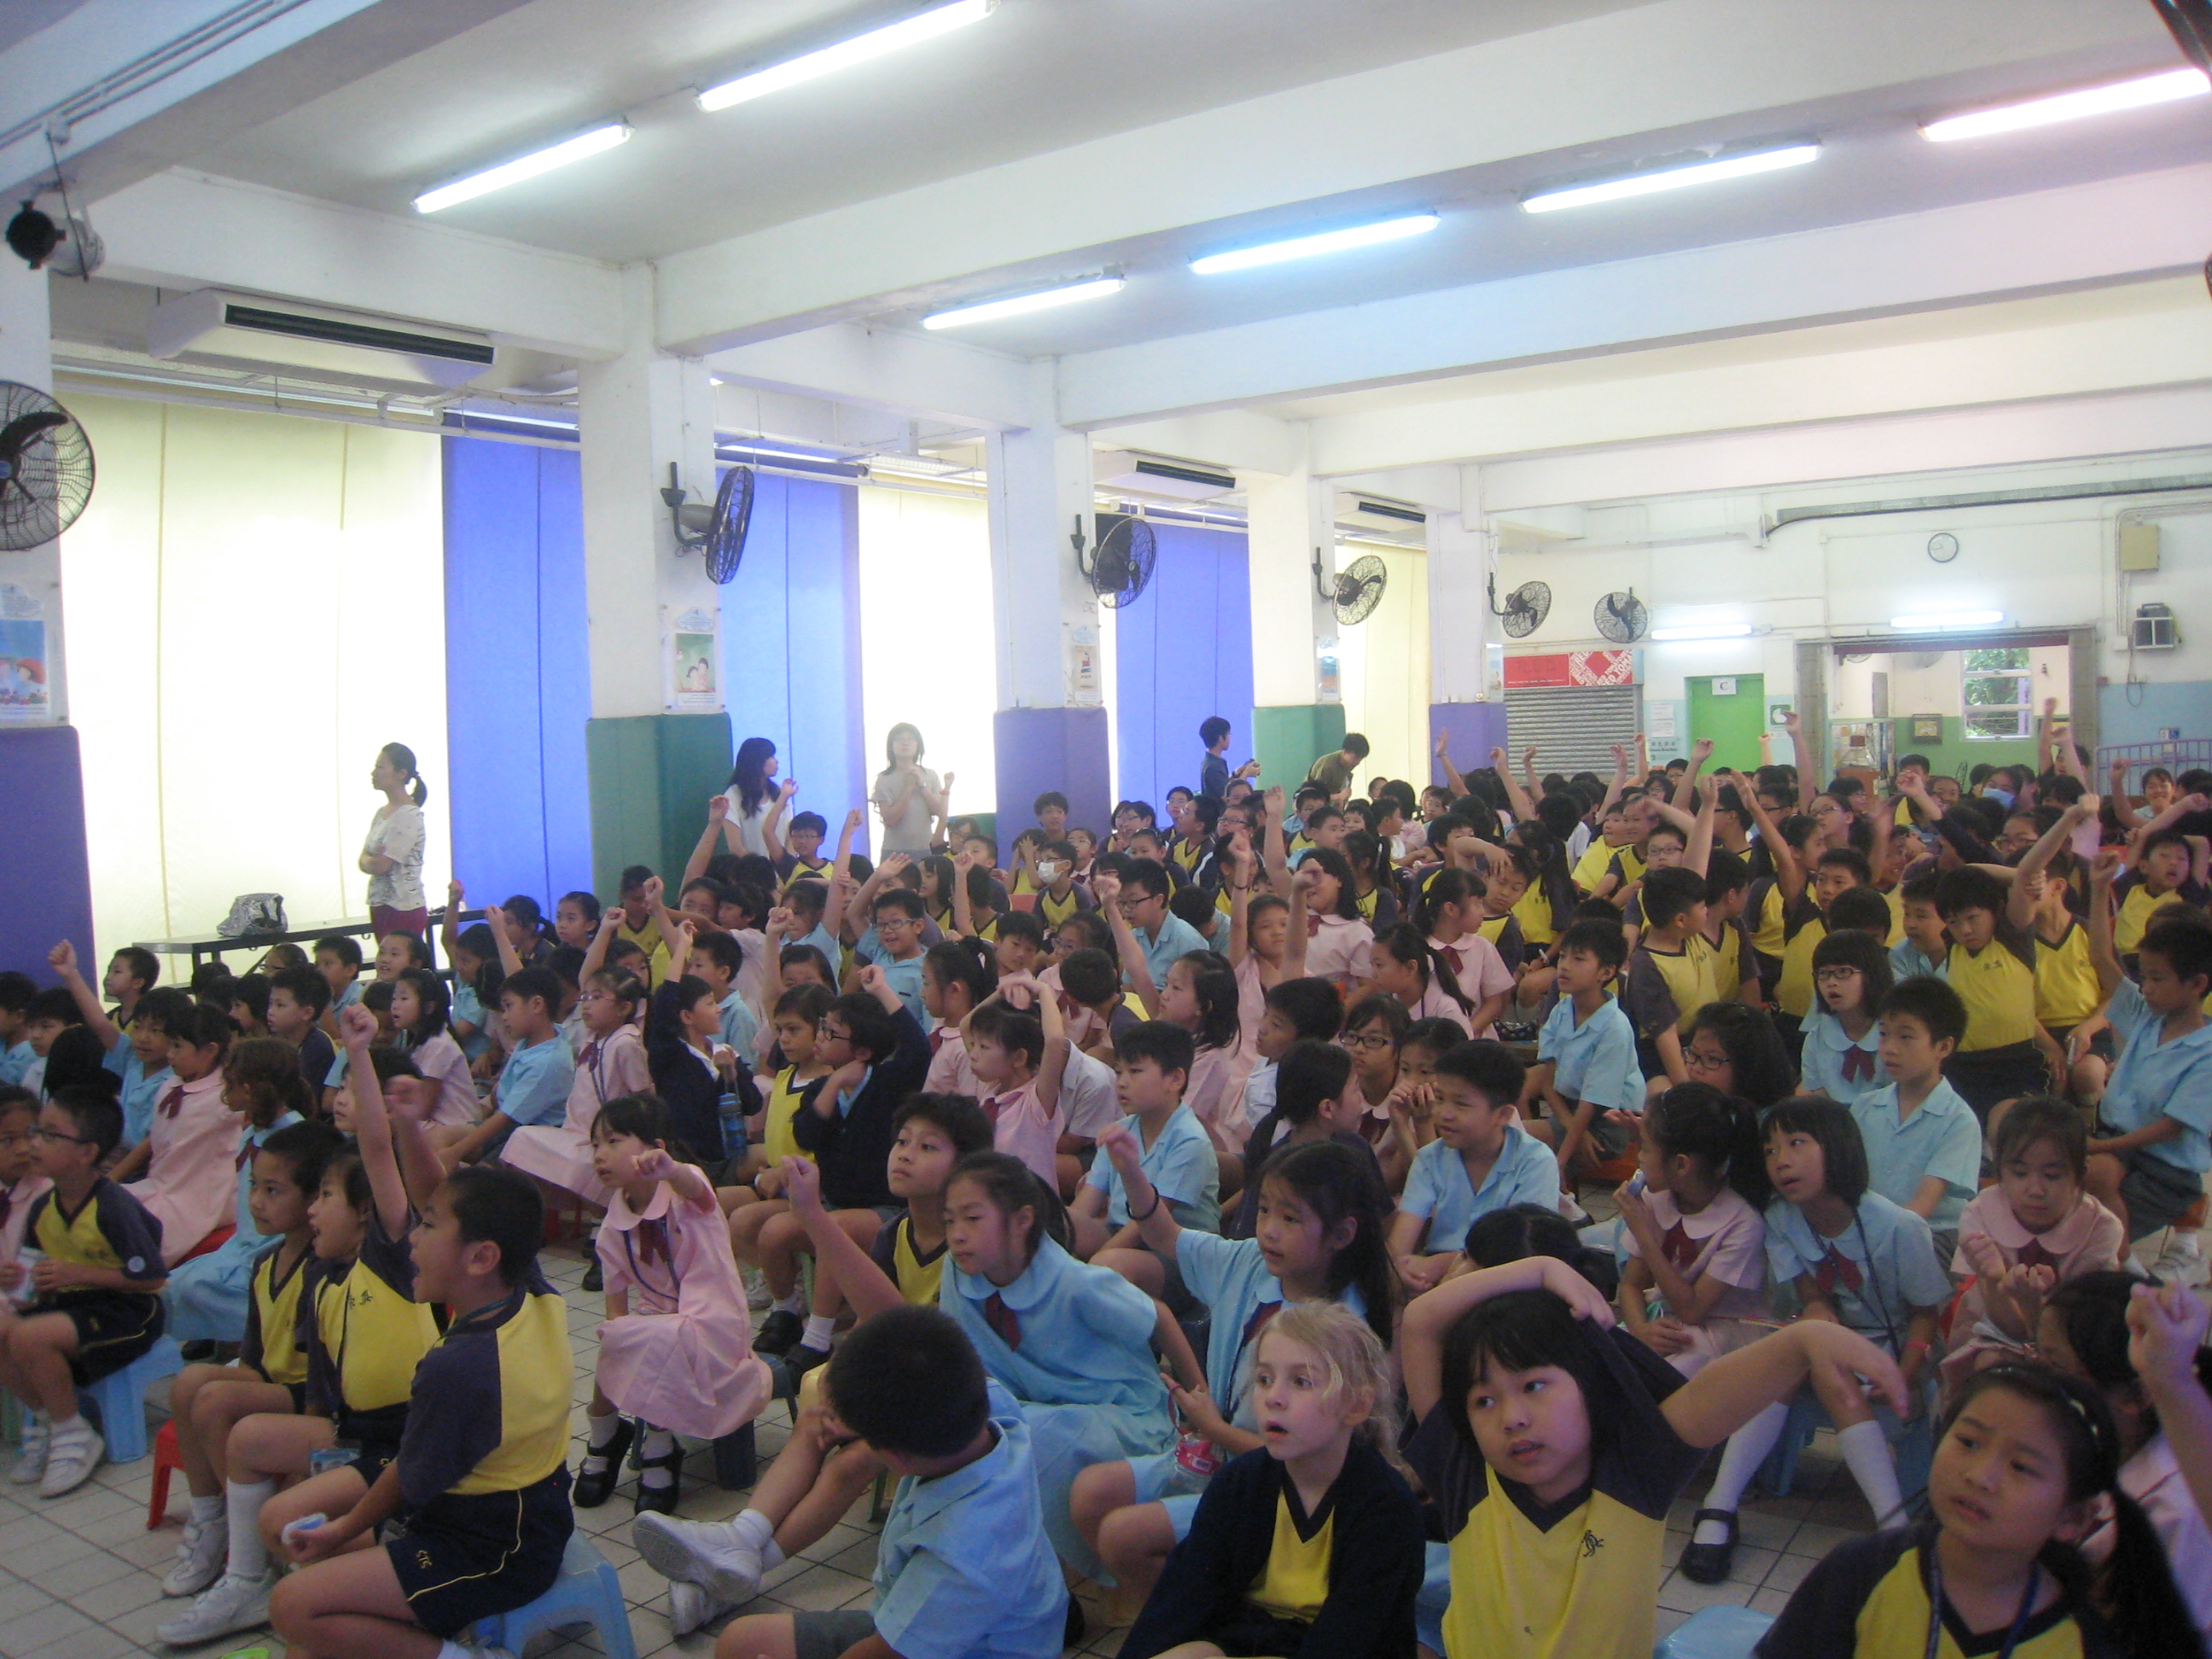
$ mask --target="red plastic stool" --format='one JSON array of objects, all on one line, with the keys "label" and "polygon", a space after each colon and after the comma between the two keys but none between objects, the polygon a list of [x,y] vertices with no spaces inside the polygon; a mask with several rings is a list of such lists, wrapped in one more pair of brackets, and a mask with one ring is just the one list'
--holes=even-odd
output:
[{"label": "red plastic stool", "polygon": [[235,1223],[226,1224],[206,1236],[173,1266],[210,1254],[228,1242],[235,1232]]},{"label": "red plastic stool", "polygon": [[147,1524],[148,1530],[158,1529],[166,1520],[171,1473],[182,1468],[177,1441],[174,1419],[163,1423],[154,1441],[154,1462]]}]

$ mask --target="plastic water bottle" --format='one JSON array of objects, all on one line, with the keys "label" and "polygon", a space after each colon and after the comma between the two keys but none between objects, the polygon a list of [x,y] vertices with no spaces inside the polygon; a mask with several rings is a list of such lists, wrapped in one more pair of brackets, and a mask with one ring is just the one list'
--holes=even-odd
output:
[{"label": "plastic water bottle", "polygon": [[281,1530],[279,1540],[288,1545],[296,1534],[316,1529],[327,1522],[329,1516],[319,1512],[301,1517],[289,1523]]},{"label": "plastic water bottle", "polygon": [[741,1102],[734,1092],[725,1092],[720,1097],[719,1108],[725,1158],[733,1162],[744,1157],[748,1143],[745,1119]]}]

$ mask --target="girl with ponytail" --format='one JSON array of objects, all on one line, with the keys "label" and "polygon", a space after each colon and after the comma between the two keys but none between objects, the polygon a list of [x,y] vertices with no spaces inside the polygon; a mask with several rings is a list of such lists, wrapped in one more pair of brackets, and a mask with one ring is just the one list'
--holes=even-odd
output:
[{"label": "girl with ponytail", "polygon": [[422,881],[426,832],[422,807],[427,799],[428,789],[416,770],[416,757],[404,744],[387,744],[380,752],[371,772],[370,784],[386,797],[386,804],[376,811],[356,865],[369,878],[367,896],[374,936],[380,939],[391,932],[404,932],[422,939],[428,932],[428,910]]},{"label": "girl with ponytail", "polygon": [[1401,1002],[1412,1019],[1443,1018],[1457,1025],[1469,1036],[1488,1036],[1490,1024],[1503,1009],[1507,992],[1501,991],[1478,1006],[1471,1002],[1450,965],[1413,925],[1401,922],[1382,932],[1370,950],[1371,988]]}]

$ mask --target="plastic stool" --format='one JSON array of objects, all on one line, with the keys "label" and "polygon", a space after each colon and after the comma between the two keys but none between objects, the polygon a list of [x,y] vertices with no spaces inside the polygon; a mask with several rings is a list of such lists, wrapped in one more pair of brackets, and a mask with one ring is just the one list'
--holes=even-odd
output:
[{"label": "plastic stool", "polygon": [[750,1487],[758,1479],[754,1424],[748,1422],[735,1431],[712,1442],[716,1485],[725,1492]]},{"label": "plastic stool", "polygon": [[[1808,1389],[1792,1399],[1780,1438],[1758,1473],[1758,1484],[1772,1496],[1786,1496],[1790,1492],[1799,1454],[1819,1426],[1833,1426],[1826,1413]],[[1921,1415],[1912,1422],[1897,1424],[1893,1431],[1886,1407],[1879,1414],[1894,1458],[1901,1498],[1909,1504],[1927,1488],[1934,1447],[1932,1398],[1924,1401]]]},{"label": "plastic stool", "polygon": [[203,1238],[173,1266],[180,1266],[185,1262],[211,1253],[228,1242],[235,1232],[235,1223],[230,1223],[215,1230]]},{"label": "plastic stool", "polygon": [[149,1493],[147,1530],[158,1529],[165,1522],[172,1473],[182,1468],[177,1439],[174,1419],[164,1423],[154,1439],[155,1465]]},{"label": "plastic stool", "polygon": [[1774,1616],[1741,1606],[1715,1605],[1698,1610],[1656,1644],[1654,1659],[1749,1659],[1758,1641],[1775,1622]]},{"label": "plastic stool", "polygon": [[149,1449],[144,1401],[146,1389],[154,1382],[177,1375],[183,1364],[180,1346],[173,1338],[163,1336],[146,1353],[122,1369],[80,1390],[80,1398],[90,1401],[97,1411],[110,1462],[130,1462],[146,1457]]},{"label": "plastic stool", "polygon": [[532,1636],[567,1626],[587,1622],[596,1628],[609,1659],[637,1659],[624,1596],[616,1571],[600,1555],[586,1533],[573,1532],[567,1546],[559,1578],[544,1595],[518,1609],[475,1621],[477,1643],[519,1654]]}]

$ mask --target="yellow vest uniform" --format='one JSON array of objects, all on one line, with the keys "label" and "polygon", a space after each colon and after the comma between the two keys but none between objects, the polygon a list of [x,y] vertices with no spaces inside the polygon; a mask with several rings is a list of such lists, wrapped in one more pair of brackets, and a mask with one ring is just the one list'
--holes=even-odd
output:
[{"label": "yellow vest uniform", "polygon": [[2004,1047],[2033,1040],[2036,1024],[2038,951],[2033,934],[2021,933],[2000,917],[1993,941],[1976,955],[1954,942],[1948,949],[1945,977],[1967,1006],[1967,1033],[1960,1045],[1960,1053]]},{"label": "yellow vest uniform", "polygon": [[2055,945],[2039,937],[2034,972],[2037,1021],[2052,1030],[2071,1028],[2094,1015],[2105,1000],[2090,952],[2086,927],[2069,916],[2064,933]]},{"label": "yellow vest uniform", "polygon": [[300,1310],[308,1264],[313,1260],[312,1249],[303,1250],[281,1283],[276,1278],[277,1260],[283,1248],[281,1239],[256,1258],[251,1273],[248,1327],[242,1354],[267,1382],[288,1386],[305,1383],[307,1370],[307,1352],[299,1343]]},{"label": "yellow vest uniform", "polygon": [[804,1156],[811,1160],[813,1156],[799,1146],[792,1125],[811,1083],[820,1079],[800,1080],[796,1066],[787,1066],[775,1076],[763,1113],[763,1150],[772,1168],[786,1156]]}]

